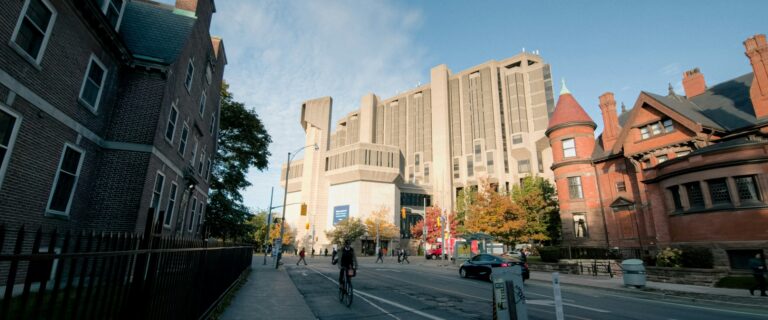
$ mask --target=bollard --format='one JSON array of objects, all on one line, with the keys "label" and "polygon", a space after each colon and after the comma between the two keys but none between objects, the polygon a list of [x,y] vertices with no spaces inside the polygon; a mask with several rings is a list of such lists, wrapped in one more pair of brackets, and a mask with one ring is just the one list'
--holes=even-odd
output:
[{"label": "bollard", "polygon": [[553,282],[554,298],[554,302],[556,313],[556,320],[563,320],[564,318],[562,299],[560,284],[559,277],[559,273],[555,271],[552,275],[553,277],[552,284]]},{"label": "bollard", "polygon": [[494,268],[493,273],[493,319],[504,320],[528,320],[527,312],[521,266],[515,266],[507,268]]}]

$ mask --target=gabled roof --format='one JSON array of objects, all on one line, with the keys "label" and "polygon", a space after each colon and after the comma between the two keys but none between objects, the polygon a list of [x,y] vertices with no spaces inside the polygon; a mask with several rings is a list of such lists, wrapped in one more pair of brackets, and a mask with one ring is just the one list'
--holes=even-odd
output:
[{"label": "gabled roof", "polygon": [[131,1],[127,3],[120,29],[120,35],[132,54],[136,58],[167,64],[173,63],[188,40],[196,19],[190,12],[173,8],[174,7],[149,2]]}]

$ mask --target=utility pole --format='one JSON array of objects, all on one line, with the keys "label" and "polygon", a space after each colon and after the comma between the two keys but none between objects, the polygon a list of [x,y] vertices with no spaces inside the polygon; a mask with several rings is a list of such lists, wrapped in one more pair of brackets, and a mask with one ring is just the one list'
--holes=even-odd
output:
[{"label": "utility pole", "polygon": [[379,229],[380,222],[378,218],[376,221],[376,250],[375,254],[378,255],[380,248],[380,227]]},{"label": "utility pole", "polygon": [[[279,240],[280,240],[279,246],[276,246],[278,250],[277,257],[275,260],[275,269],[277,269],[279,265],[281,259],[282,247],[284,237],[285,227],[285,216],[286,212],[287,200],[289,177],[290,163],[292,158],[292,154],[293,153],[289,152],[286,166],[285,183],[284,198],[282,212],[281,225],[280,236]],[[297,150],[293,152],[294,156],[299,152],[309,147],[314,147],[314,150],[318,150],[319,148],[317,144],[308,145]]]},{"label": "utility pole", "polygon": [[264,256],[263,265],[266,265],[267,255],[267,249],[269,242],[271,228],[272,212],[272,204],[274,189],[272,186],[271,191],[270,198],[270,202],[268,211],[267,224],[265,239],[264,244]]},{"label": "utility pole", "polygon": [[427,234],[428,230],[427,226],[427,222],[426,201],[426,197],[424,197],[423,202],[423,228],[424,246],[424,250],[425,260],[428,255],[427,252]]}]

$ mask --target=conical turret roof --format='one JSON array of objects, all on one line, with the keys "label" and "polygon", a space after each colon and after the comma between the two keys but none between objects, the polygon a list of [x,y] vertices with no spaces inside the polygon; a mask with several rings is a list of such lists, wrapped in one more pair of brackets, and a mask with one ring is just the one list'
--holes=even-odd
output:
[{"label": "conical turret roof", "polygon": [[595,123],[580,105],[566,87],[563,79],[562,88],[555,108],[549,119],[548,132],[559,126],[571,123],[581,123],[592,126],[594,128],[596,127]]}]

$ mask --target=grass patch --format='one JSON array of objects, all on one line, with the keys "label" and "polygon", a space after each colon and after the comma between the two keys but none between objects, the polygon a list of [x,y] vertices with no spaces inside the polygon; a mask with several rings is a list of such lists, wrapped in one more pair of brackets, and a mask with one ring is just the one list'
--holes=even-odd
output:
[{"label": "grass patch", "polygon": [[527,256],[526,258],[528,263],[541,263],[542,261],[541,257],[539,256]]},{"label": "grass patch", "polygon": [[750,276],[749,277],[745,276],[727,276],[729,277],[724,277],[719,280],[715,285],[715,287],[723,288],[742,289],[748,289],[753,286],[754,286],[755,282],[754,278]]},{"label": "grass patch", "polygon": [[248,282],[248,277],[252,270],[253,269],[249,268],[241,275],[240,279],[237,280],[238,282],[221,301],[211,313],[209,319],[216,320],[220,319],[220,318],[223,313],[231,303],[232,300],[243,285]]}]

